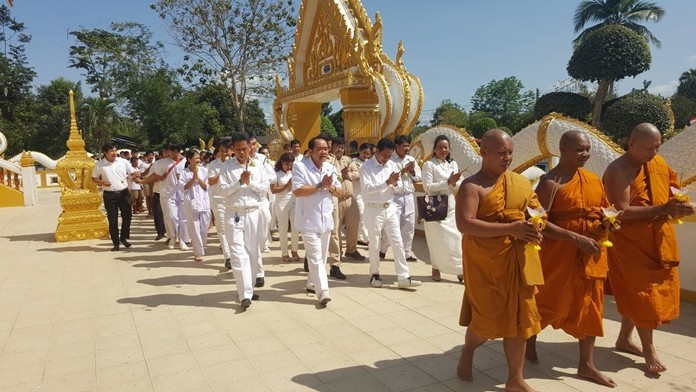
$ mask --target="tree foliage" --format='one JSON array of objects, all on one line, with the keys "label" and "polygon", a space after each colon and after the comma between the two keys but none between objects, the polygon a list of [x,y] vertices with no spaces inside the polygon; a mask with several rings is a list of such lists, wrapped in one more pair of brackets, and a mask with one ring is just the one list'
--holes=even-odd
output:
[{"label": "tree foliage", "polygon": [[135,22],[111,23],[110,30],[82,28],[69,34],[76,38],[77,43],[70,47],[70,67],[84,70],[85,81],[92,87],[92,92],[97,93],[102,99],[118,99],[133,93],[135,87],[143,74],[150,73],[163,65],[160,59],[160,53],[163,46],[160,42],[151,43],[152,33],[146,26]]},{"label": "tree foliage", "polygon": [[678,96],[682,96],[687,98],[696,99],[696,69],[690,69],[682,74],[679,79],[679,84],[677,88],[676,95]]},{"label": "tree foliage", "polygon": [[567,92],[551,92],[540,97],[536,102],[534,109],[534,113],[535,119],[539,119],[552,112],[561,113],[568,117],[574,118],[585,122],[591,112],[592,106],[590,100],[586,97],[578,94]]},{"label": "tree foliage", "polygon": [[[577,44],[581,43],[588,34],[605,26],[614,24],[623,26],[641,35],[646,41],[650,42],[659,48],[661,45],[660,41],[644,26],[638,22],[652,21],[659,22],[665,13],[664,9],[654,2],[639,0],[584,0],[578,6],[574,17],[575,33],[582,31],[573,42]],[[599,23],[586,29],[583,28],[590,22],[599,22]]]},{"label": "tree foliage", "polygon": [[328,135],[332,137],[337,137],[338,135],[334,126],[330,119],[326,116],[322,114],[321,119],[320,132]]},{"label": "tree foliage", "polygon": [[667,109],[661,97],[640,91],[635,91],[620,98],[614,103],[607,108],[603,116],[602,126],[602,130],[620,144],[628,137],[635,126],[641,123],[648,122],[653,124],[664,134],[669,127],[670,121]]},{"label": "tree foliage", "polygon": [[234,108],[237,112],[238,129],[245,130],[245,102],[250,98],[267,96],[272,90],[272,78],[284,65],[290,46],[295,21],[292,2],[281,0],[256,0],[252,1],[232,0],[160,0],[151,6],[168,23],[170,31],[176,42],[186,53],[184,71],[192,82],[196,76],[199,81],[205,83],[212,80],[219,82],[226,87]]},{"label": "tree foliage", "polygon": [[488,130],[496,128],[498,126],[494,118],[487,117],[482,117],[473,122],[471,126],[471,135],[477,138],[481,138]]},{"label": "tree foliage", "polygon": [[466,111],[458,104],[446,99],[441,102],[439,106],[435,110],[431,122],[431,126],[442,125],[449,125],[464,129],[466,128],[468,124]]},{"label": "tree foliage", "polygon": [[596,128],[600,125],[602,113],[601,108],[611,84],[628,76],[635,76],[649,69],[652,59],[650,51],[646,42],[641,36],[629,29],[620,25],[608,25],[587,34],[582,41],[575,49],[569,62],[567,68],[569,75],[576,79],[587,81],[600,81],[593,103],[592,123]]},{"label": "tree foliage", "polygon": [[487,84],[478,88],[474,94],[471,101],[473,111],[478,111],[485,112],[487,116],[495,119],[498,124],[508,126],[514,130],[515,118],[525,113],[529,113],[532,111],[535,99],[535,94],[531,91],[523,92],[524,86],[520,80],[513,76],[498,80],[493,80]]},{"label": "tree foliage", "polygon": [[692,117],[696,116],[696,99],[687,97],[682,95],[676,95],[671,98],[672,110],[674,115],[675,123],[675,128],[677,130],[689,125],[689,122]]}]

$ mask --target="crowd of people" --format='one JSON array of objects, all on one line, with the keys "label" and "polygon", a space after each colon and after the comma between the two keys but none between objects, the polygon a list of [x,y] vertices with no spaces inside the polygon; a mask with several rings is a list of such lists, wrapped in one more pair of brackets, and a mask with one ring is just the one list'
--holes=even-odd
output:
[{"label": "crowd of people", "polygon": [[[275,163],[268,158],[268,150],[243,131],[219,140],[211,161],[194,149],[181,154],[180,146],[169,144],[156,160],[150,150],[141,159],[132,151],[130,161],[118,157],[114,145],[105,145],[92,177],[102,189],[114,251],[131,246],[128,241],[132,212],[141,213],[144,198],[159,240],[165,238],[169,249],[193,250],[194,261],[202,262],[209,228],[214,220],[223,255],[220,261],[233,272],[241,307],[247,309],[258,296],[254,289],[265,285],[263,258],[277,226],[282,262],[301,262],[299,239],[304,245],[304,269],[308,274],[306,291],[314,293],[322,306],[331,301],[327,274],[336,279],[346,279],[340,268],[341,259],[365,260],[356,245],[367,245],[371,287],[382,287],[381,261],[391,246],[398,288],[416,288],[423,283],[411,278],[409,262],[417,260],[411,252],[416,221],[415,183],[422,182],[425,197],[447,203],[445,213],[423,224],[430,255],[433,282],[442,280],[442,274],[453,275],[466,285],[459,322],[468,328],[457,371],[462,379],[472,380],[474,351],[489,339],[503,338],[508,367],[507,390],[531,391],[523,376],[524,360],[537,361],[536,336],[547,326],[562,329],[580,342],[578,376],[612,388],[617,384],[593,365],[594,338],[602,336],[604,286],[610,286],[623,319],[615,348],[644,357],[648,373],[666,371],[655,350],[652,330],[679,317],[678,251],[672,222],[695,212],[693,205],[674,196],[672,189],[680,187],[675,174],[658,154],[662,136],[652,124],[639,124],[630,136],[627,153],[609,165],[603,180],[582,168],[590,157],[590,141],[582,131],[568,131],[560,138],[560,162],[533,187],[528,179],[508,170],[513,154],[512,139],[502,130],[489,130],[481,139],[482,168],[476,173],[464,173],[451,158],[449,138],[441,134],[434,141],[432,157],[421,165],[409,154],[410,140],[404,136],[380,139],[376,145],[349,143],[347,152],[343,140],[320,135],[309,140],[305,154],[300,153],[300,142],[294,139]],[[641,345],[634,344],[631,336],[636,328]],[[123,223],[119,232],[117,216],[120,209]]]}]

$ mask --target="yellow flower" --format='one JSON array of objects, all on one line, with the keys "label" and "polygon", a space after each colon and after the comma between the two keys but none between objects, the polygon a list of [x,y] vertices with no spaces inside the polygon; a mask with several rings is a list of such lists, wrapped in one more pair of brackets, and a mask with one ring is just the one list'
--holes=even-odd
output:
[{"label": "yellow flower", "polygon": [[[537,231],[543,230],[546,224],[547,214],[543,207],[539,206],[538,208],[534,209],[527,207],[527,211],[530,216],[528,220]],[[525,247],[531,247],[537,251],[541,249],[541,245],[534,243],[528,243]]]}]

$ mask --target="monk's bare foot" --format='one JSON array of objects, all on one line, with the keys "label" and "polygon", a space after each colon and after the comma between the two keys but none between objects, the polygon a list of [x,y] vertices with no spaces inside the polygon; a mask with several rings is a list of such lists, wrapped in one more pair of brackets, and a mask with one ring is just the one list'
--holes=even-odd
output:
[{"label": "monk's bare foot", "polygon": [[473,381],[473,368],[472,370],[473,362],[473,351],[469,352],[466,345],[462,347],[459,362],[457,368],[457,376],[461,379],[465,381]]},{"label": "monk's bare foot", "polygon": [[510,392],[534,392],[536,391],[524,381],[525,380],[517,381],[508,380],[505,385],[505,391]]},{"label": "monk's bare foot", "polygon": [[617,339],[615,346],[618,351],[624,352],[638,356],[643,356],[643,350],[637,345],[630,339]]},{"label": "monk's bare foot", "polygon": [[536,339],[532,340],[532,338],[531,338],[527,340],[527,344],[525,353],[525,357],[530,363],[534,364],[538,364],[539,362],[538,356],[536,350]]},{"label": "monk's bare foot", "polygon": [[655,374],[663,372],[667,370],[667,367],[663,364],[662,364],[657,355],[657,353],[653,346],[650,349],[646,350],[645,355],[646,365],[646,369],[648,373],[653,373]]},{"label": "monk's bare foot", "polygon": [[585,365],[581,365],[578,369],[577,373],[579,377],[595,382],[598,384],[606,386],[612,388],[616,387],[617,385],[611,378],[607,377],[595,368],[592,366]]}]

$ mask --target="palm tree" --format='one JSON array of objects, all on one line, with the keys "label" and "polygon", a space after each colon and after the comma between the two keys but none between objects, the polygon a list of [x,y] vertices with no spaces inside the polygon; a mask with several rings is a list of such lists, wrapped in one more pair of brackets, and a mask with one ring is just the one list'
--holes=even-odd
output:
[{"label": "palm tree", "polygon": [[[664,9],[659,6],[654,2],[638,0],[584,0],[578,6],[574,17],[575,29],[576,33],[582,31],[574,41],[576,45],[583,40],[587,33],[595,30],[610,24],[619,24],[628,28],[636,32],[645,38],[649,42],[660,48],[662,43],[643,25],[638,22],[649,21],[659,22],[665,13]],[[595,25],[583,30],[584,27],[591,22],[600,22]]]}]

